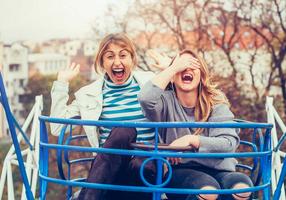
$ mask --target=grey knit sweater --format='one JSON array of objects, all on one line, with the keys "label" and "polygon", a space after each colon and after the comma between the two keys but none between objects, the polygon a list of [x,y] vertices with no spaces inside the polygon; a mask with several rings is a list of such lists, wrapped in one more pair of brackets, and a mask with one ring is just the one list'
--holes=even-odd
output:
[{"label": "grey knit sweater", "polygon": [[[194,121],[194,109],[184,108],[179,102],[174,91],[172,90],[164,90],[156,86],[150,81],[141,89],[138,98],[143,110],[143,112],[150,121],[165,122],[181,122]],[[200,146],[197,153],[204,153],[213,152],[218,153],[235,152],[239,144],[238,130],[229,128],[211,128],[209,129],[204,129],[203,133],[200,136]],[[237,162],[234,158],[204,159],[193,158],[183,159],[183,163],[194,163],[220,170],[235,171],[235,166]],[[217,104],[212,109],[208,122],[229,122],[233,120],[234,116],[226,104]],[[186,128],[166,128],[159,131],[161,137],[165,143],[169,144],[176,139],[188,134],[192,134],[193,130]]]}]

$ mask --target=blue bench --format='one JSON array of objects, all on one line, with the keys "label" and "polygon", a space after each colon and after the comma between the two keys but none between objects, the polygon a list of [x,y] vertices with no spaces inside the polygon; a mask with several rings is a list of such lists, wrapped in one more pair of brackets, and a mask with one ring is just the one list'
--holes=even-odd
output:
[{"label": "blue bench", "polygon": [[[102,189],[121,190],[129,191],[152,192],[154,199],[160,199],[162,193],[207,194],[225,194],[245,192],[254,192],[263,191],[263,199],[271,199],[271,157],[272,153],[271,142],[271,131],[272,125],[265,123],[240,122],[226,123],[199,123],[165,122],[159,123],[151,122],[147,123],[133,122],[118,122],[94,121],[75,119],[64,119],[41,116],[40,119],[41,138],[40,147],[40,157],[43,158],[40,162],[40,199],[46,199],[47,183],[50,182],[67,186],[67,199],[72,197],[72,187],[86,187]],[[143,167],[141,167],[141,177],[146,186],[131,186],[91,183],[85,182],[85,178],[71,178],[71,166],[77,163],[87,162],[93,159],[89,157],[71,160],[68,151],[111,153],[126,155],[149,156],[149,159],[156,159],[160,166],[164,161],[172,171],[168,161],[163,158],[170,157],[177,157],[216,158],[228,157],[243,158],[252,158],[251,165],[241,163],[236,166],[242,169],[247,170],[254,183],[253,187],[245,189],[202,190],[187,188],[189,189],[169,188],[164,187],[173,174],[169,173],[167,180],[162,183],[162,172],[161,167],[158,168],[157,181],[157,185],[152,185],[145,180],[142,173]],[[239,128],[243,130],[247,130],[252,129],[252,133],[244,133],[252,135],[250,141],[241,141],[241,145],[249,147],[250,151],[246,152],[228,153],[207,153],[177,152],[162,150],[158,149],[158,128],[169,128],[171,127],[192,128]],[[124,150],[101,148],[95,148],[71,145],[70,141],[85,139],[85,135],[78,135],[73,133],[73,127],[76,125],[122,127],[154,127],[156,131],[156,138],[154,150],[147,151],[138,149],[132,150]],[[58,123],[66,125],[62,130],[57,144],[50,144],[48,141],[47,123]],[[57,151],[57,161],[60,178],[52,177],[48,175],[49,163],[48,164],[49,152],[52,148]],[[64,160],[67,166],[67,172],[64,174],[64,168],[61,161]],[[68,135],[65,139],[64,135],[68,128]]]}]

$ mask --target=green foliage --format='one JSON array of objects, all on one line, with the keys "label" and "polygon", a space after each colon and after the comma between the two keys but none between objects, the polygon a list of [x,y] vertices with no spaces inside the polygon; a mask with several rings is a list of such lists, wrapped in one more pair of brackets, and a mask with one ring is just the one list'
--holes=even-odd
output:
[{"label": "green foliage", "polygon": [[[14,164],[12,167],[13,171],[13,175],[14,189],[15,199],[20,199],[22,190],[22,183],[20,173],[18,167],[17,168]],[[10,140],[9,142],[6,137],[6,140],[4,137],[0,143],[0,169],[2,173],[2,170],[5,158],[7,153],[8,153],[9,149],[10,148],[12,144]],[[7,187],[4,187],[3,196],[2,194],[2,199],[8,199]]]},{"label": "green foliage", "polygon": [[[34,75],[29,79],[29,80],[26,88],[27,92],[25,96],[22,98],[22,102],[25,106],[25,110],[24,114],[26,117],[34,104],[35,100],[36,95],[43,95],[43,105],[44,103],[42,115],[49,115],[50,112],[51,100],[50,92],[54,81],[56,80],[56,76],[54,75],[43,75],[38,73]],[[88,80],[82,76],[77,76],[70,84],[70,96],[69,103],[74,99],[74,95],[73,97],[74,92],[84,85],[88,84]]]}]

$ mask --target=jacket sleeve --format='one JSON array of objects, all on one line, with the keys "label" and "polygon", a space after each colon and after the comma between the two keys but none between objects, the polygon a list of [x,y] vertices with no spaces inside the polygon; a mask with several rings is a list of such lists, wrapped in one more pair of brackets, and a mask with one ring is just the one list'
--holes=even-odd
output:
[{"label": "jacket sleeve", "polygon": [[[201,135],[200,138],[200,143],[199,152],[214,152],[218,153],[235,152],[239,144],[240,140],[238,134],[239,130],[234,128],[210,128],[208,131],[208,136]],[[234,116],[227,105],[225,104],[219,104],[214,106],[212,113],[208,121],[211,122],[233,122]]]},{"label": "jacket sleeve", "polygon": [[[58,81],[54,81],[51,92],[51,100],[52,98],[50,117],[65,118],[71,118],[80,115],[78,103],[75,99],[71,104],[67,105],[67,102],[69,98],[68,92],[69,90],[68,86],[69,87],[68,83],[66,83]],[[51,134],[58,136],[63,125],[59,124],[52,123],[50,124],[51,130]]]},{"label": "jacket sleeve", "polygon": [[150,121],[164,121],[162,120],[164,113],[164,105],[163,100],[164,102],[163,96],[164,90],[156,86],[150,81],[148,81],[143,87],[140,92],[138,96],[138,100],[141,105],[143,113]]}]

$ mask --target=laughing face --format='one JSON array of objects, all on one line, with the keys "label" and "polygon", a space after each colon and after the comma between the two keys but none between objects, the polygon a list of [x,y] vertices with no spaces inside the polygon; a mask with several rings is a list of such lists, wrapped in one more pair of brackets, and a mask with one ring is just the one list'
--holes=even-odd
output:
[{"label": "laughing face", "polygon": [[103,59],[103,67],[108,75],[112,82],[118,85],[124,84],[126,81],[130,76],[131,72],[134,67],[134,65],[130,51],[123,45],[118,44],[110,43],[106,49],[103,54],[102,61]]},{"label": "laughing face", "polygon": [[[173,79],[174,83],[176,87],[176,90],[184,92],[190,92],[196,90],[197,90],[199,83],[200,83],[201,73],[200,69],[196,69],[188,68],[176,74]],[[184,54],[180,56],[183,57],[192,57],[192,55],[188,54]]]}]

